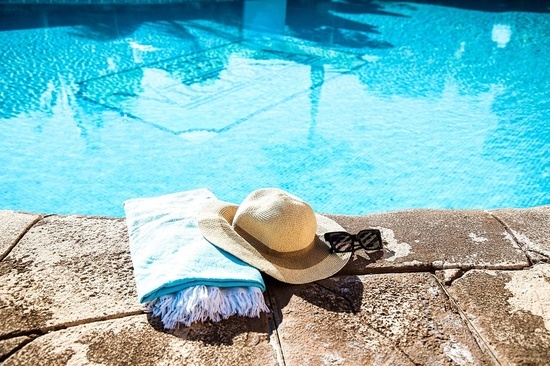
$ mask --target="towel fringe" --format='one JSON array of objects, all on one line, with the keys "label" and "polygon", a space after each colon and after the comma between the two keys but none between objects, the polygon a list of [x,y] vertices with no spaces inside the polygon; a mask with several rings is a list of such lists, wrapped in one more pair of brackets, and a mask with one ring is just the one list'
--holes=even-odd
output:
[{"label": "towel fringe", "polygon": [[208,320],[216,322],[234,315],[253,317],[259,317],[262,312],[269,312],[261,290],[257,287],[240,287],[222,288],[211,286],[199,285],[190,287],[176,293],[162,296],[148,303],[147,310],[151,312],[154,317],[160,317],[165,329],[174,329],[179,323],[187,326],[198,321],[204,322]]}]

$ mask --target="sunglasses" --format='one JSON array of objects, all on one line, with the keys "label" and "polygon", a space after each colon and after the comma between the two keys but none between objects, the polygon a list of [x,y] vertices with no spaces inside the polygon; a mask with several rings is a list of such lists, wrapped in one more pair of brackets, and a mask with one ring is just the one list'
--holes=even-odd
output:
[{"label": "sunglasses", "polygon": [[[376,229],[367,229],[359,231],[357,234],[352,234],[342,231],[324,233],[325,240],[330,244],[330,252],[333,253],[352,252],[361,247],[367,250],[377,250],[382,248],[382,240],[380,230]],[[360,245],[356,247],[355,242]]]}]

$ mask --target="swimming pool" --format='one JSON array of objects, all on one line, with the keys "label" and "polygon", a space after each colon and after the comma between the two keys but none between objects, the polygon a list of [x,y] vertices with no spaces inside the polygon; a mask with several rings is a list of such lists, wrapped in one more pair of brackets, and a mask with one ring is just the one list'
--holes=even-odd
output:
[{"label": "swimming pool", "polygon": [[122,201],[131,198],[158,195],[208,186],[221,199],[239,203],[250,191],[262,187],[280,187],[305,199],[319,212],[357,214],[415,208],[478,208],[525,207],[550,204],[550,3],[542,1],[492,7],[485,2],[427,1],[347,1],[196,2],[178,5],[136,6],[0,6],[0,208],[48,213],[123,216]]}]

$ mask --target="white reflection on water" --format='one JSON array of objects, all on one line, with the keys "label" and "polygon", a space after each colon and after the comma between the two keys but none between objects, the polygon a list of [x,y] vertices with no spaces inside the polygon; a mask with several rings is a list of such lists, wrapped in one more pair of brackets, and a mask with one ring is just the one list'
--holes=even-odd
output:
[{"label": "white reflection on water", "polygon": [[132,50],[132,54],[134,61],[134,62],[138,64],[143,63],[142,54],[145,52],[150,52],[157,51],[160,49],[150,45],[143,45],[137,42],[130,40],[128,40],[128,44],[129,44]]},{"label": "white reflection on water", "polygon": [[509,25],[496,24],[493,26],[492,33],[492,41],[496,42],[499,48],[504,48],[510,40],[511,36],[511,30]]}]

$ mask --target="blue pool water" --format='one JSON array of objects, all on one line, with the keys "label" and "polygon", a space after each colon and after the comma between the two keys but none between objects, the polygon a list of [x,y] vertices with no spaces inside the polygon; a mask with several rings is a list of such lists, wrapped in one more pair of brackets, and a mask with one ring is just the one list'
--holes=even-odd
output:
[{"label": "blue pool water", "polygon": [[207,186],[221,199],[238,203],[252,190],[262,187],[281,187],[303,198],[319,212],[357,214],[415,208],[477,208],[524,207],[550,204],[550,5],[548,1],[501,2],[418,1],[270,1],[198,2],[173,6],[33,7],[0,5],[0,209],[66,214],[70,213],[123,216],[122,202],[129,198],[158,195]]}]

